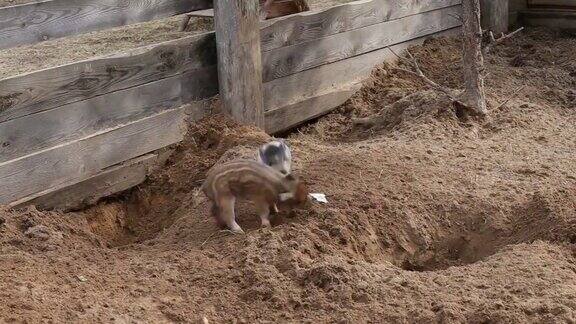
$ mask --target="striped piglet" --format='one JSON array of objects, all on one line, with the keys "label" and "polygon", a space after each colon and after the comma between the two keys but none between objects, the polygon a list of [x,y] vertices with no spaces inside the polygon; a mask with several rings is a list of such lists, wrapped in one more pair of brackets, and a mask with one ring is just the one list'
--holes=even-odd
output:
[{"label": "striped piglet", "polygon": [[212,204],[212,214],[220,227],[226,227],[235,233],[243,233],[242,228],[237,224],[235,214],[235,203],[238,198],[253,201],[263,227],[270,227],[270,208],[281,202],[287,205],[303,205],[308,199],[308,191],[303,182],[291,175],[284,175],[272,168],[252,160],[239,160],[217,166],[210,170],[206,180],[202,186],[202,190]]}]

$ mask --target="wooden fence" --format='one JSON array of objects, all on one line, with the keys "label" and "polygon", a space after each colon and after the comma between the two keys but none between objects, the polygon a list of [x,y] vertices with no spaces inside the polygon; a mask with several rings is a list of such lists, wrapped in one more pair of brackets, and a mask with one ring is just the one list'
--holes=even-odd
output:
[{"label": "wooden fence", "polygon": [[537,26],[562,29],[569,30],[575,33],[576,29],[576,0],[527,0],[527,8],[519,12],[519,20],[522,25],[529,26]]},{"label": "wooden fence", "polygon": [[[185,120],[196,120],[206,113],[206,105],[202,102],[218,93],[215,35],[211,32],[144,47],[118,54],[47,69],[0,80],[0,203],[9,205],[36,204],[42,207],[71,208],[109,194],[127,189],[143,181],[150,169],[165,159],[166,148],[181,141],[186,131]],[[459,30],[460,0],[419,1],[415,0],[363,0],[320,11],[307,12],[264,22],[261,26],[261,39],[265,119],[265,130],[271,133],[285,130],[327,112],[346,101],[359,88],[374,66],[393,57],[389,48],[400,50],[431,36],[454,34]]]},{"label": "wooden fence", "polygon": [[49,0],[16,6],[0,8],[0,48],[6,48],[26,44],[31,44],[52,39],[83,33],[173,16],[196,10],[200,10],[212,7],[212,0],[77,0]]}]

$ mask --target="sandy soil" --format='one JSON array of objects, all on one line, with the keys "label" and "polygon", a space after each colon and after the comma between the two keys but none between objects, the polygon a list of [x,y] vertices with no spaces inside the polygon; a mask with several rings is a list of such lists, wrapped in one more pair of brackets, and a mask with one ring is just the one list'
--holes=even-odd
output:
[{"label": "sandy soil", "polygon": [[[314,203],[302,210],[281,213],[271,230],[262,230],[250,204],[240,204],[238,221],[248,234],[235,236],[218,230],[208,214],[208,204],[198,189],[207,169],[216,163],[251,154],[268,136],[255,128],[241,127],[218,115],[191,126],[186,142],[181,145],[166,167],[137,189],[77,213],[40,212],[33,209],[0,212],[0,321],[107,322],[198,322],[204,317],[212,323],[297,322],[370,323],[576,323],[576,149],[575,38],[535,29],[496,49],[488,58],[490,117],[485,121],[461,119],[444,97],[428,90],[416,80],[397,73],[387,65],[378,68],[360,92],[338,110],[288,136],[295,160],[295,172],[304,178],[313,192],[326,192],[329,204]],[[449,86],[460,86],[458,44],[455,40],[439,39],[413,49],[427,75]],[[382,110],[387,117],[384,123],[371,129],[353,128],[350,116],[365,116]],[[411,97],[391,106],[387,106],[410,93]],[[515,92],[516,96],[501,107],[497,107]]]},{"label": "sandy soil", "polygon": [[[211,19],[203,18],[193,18],[187,31],[179,33],[179,25],[183,16],[177,16],[171,18],[121,27],[63,38],[35,44],[0,50],[0,79],[24,73],[70,63],[91,58],[95,56],[100,56],[151,44],[175,39],[206,31],[213,30],[213,24]],[[353,0],[308,0],[312,10],[329,7],[336,4],[349,2]],[[0,7],[15,4],[34,1],[18,0],[0,0]]]}]

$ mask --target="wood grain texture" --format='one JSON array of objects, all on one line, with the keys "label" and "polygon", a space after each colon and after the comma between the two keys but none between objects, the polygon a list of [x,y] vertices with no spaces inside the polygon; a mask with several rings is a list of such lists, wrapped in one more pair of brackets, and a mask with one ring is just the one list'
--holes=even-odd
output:
[{"label": "wood grain texture", "polygon": [[[372,70],[375,66],[384,62],[394,62],[399,59],[392,51],[398,54],[411,46],[423,43],[429,36],[415,39],[349,59],[326,65],[273,81],[265,84],[266,124],[266,131],[273,133],[284,131],[313,118],[329,112],[349,99],[361,86],[362,82],[370,76]],[[431,35],[434,37],[448,37],[458,35],[462,32],[460,26]]]},{"label": "wood grain texture", "polygon": [[88,99],[111,92],[129,88],[216,64],[214,33],[207,33],[177,40],[144,47],[110,56],[97,58],[0,80],[0,122],[40,112],[71,103]]},{"label": "wood grain texture", "polygon": [[489,30],[495,33],[495,34],[506,33],[508,32],[509,20],[509,0],[480,0],[481,8],[481,22],[483,30]]},{"label": "wood grain texture", "polygon": [[216,67],[209,67],[188,72],[184,74],[167,78],[124,90],[114,92],[86,100],[73,103],[49,110],[0,123],[0,163],[44,149],[87,136],[94,133],[155,114],[165,110],[176,108],[189,101],[209,98],[217,93]]},{"label": "wood grain texture", "polygon": [[178,142],[182,139],[185,131],[184,114],[183,108],[166,111],[116,128],[106,130],[78,140],[60,145],[26,156],[0,164],[0,204],[6,204],[49,188],[57,187],[70,181],[87,179],[108,167]]},{"label": "wood grain texture", "polygon": [[266,112],[266,119],[265,130],[269,133],[275,133],[286,130],[313,118],[318,117],[329,112],[332,109],[342,104],[352,96],[357,91],[361,88],[361,83],[357,83],[335,91],[324,94],[320,94],[315,97],[306,99],[300,102],[296,103],[280,108]]},{"label": "wood grain texture", "polygon": [[268,21],[261,23],[264,27],[261,32],[262,46],[262,51],[269,51],[276,48],[302,43],[372,25],[416,14],[461,4],[461,0],[440,0],[430,1],[408,0],[364,0],[341,5],[322,11],[312,11]]},{"label": "wood grain texture", "polygon": [[265,82],[296,73],[325,64],[335,62],[416,38],[421,37],[459,26],[461,23],[452,16],[461,14],[461,5],[449,7],[374,25],[291,46],[284,47],[263,53],[263,59],[264,65],[263,78]]},{"label": "wood grain texture", "polygon": [[555,6],[566,7],[576,7],[576,0],[528,0],[528,6],[534,7],[535,6],[551,6],[551,7]]},{"label": "wood grain texture", "polygon": [[150,169],[158,163],[158,154],[147,154],[108,168],[101,172],[87,179],[80,181],[72,181],[56,188],[52,188],[22,199],[11,204],[10,207],[19,208],[31,205],[35,206],[39,209],[46,210],[55,209],[65,211],[75,210],[86,207],[95,203],[102,198],[131,188],[143,182],[148,174]]},{"label": "wood grain texture", "polygon": [[195,11],[190,13],[189,16],[194,17],[207,17],[212,18],[214,17],[214,13],[213,9],[205,9],[207,10],[203,10]]},{"label": "wood grain texture", "polygon": [[231,115],[234,120],[244,124],[252,124],[258,126],[264,126],[264,117],[262,87],[262,58],[260,49],[259,0],[219,0],[214,3],[216,44],[217,42],[219,90],[220,98],[224,111]]},{"label": "wood grain texture", "polygon": [[7,48],[25,44],[31,44],[57,38],[99,30],[168,17],[196,10],[212,8],[212,0],[96,0],[49,0],[10,7],[0,8],[0,48]]},{"label": "wood grain texture", "polygon": [[521,23],[526,26],[548,27],[550,28],[567,30],[572,32],[576,31],[576,11],[565,10],[565,11],[556,10],[552,11],[548,10],[533,10],[521,11],[520,14],[519,19]]},{"label": "wood grain texture", "polygon": [[[427,36],[418,38],[382,49],[371,52],[333,63],[324,65],[285,77],[273,80],[264,84],[264,102],[265,112],[301,101],[304,98],[310,98],[315,96],[319,93],[324,93],[334,91],[346,85],[360,82],[366,80],[370,75],[374,67],[384,62],[389,62],[396,61],[397,57],[393,54],[390,48],[396,53],[399,54],[408,47],[420,44],[431,36]],[[461,34],[460,26],[434,34],[433,37],[453,36]]]}]

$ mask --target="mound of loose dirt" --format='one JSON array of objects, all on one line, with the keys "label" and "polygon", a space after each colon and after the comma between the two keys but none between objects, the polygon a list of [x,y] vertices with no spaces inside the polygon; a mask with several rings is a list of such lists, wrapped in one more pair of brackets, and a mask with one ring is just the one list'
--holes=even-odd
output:
[{"label": "mound of loose dirt", "polygon": [[[270,138],[258,129],[239,126],[218,115],[192,125],[185,142],[177,149],[165,169],[123,197],[106,201],[88,210],[76,213],[39,212],[33,209],[0,212],[0,313],[3,321],[198,322],[204,317],[211,322],[332,322],[475,323],[512,322],[555,323],[576,321],[576,236],[575,105],[569,94],[574,88],[573,66],[576,44],[573,38],[543,30],[533,30],[496,49],[488,58],[490,117],[487,121],[462,120],[447,99],[387,65],[378,68],[360,92],[340,108],[288,137],[294,156],[294,170],[305,179],[312,192],[326,192],[329,202],[275,216],[272,230],[259,229],[259,221],[250,205],[243,203],[237,211],[239,222],[248,234],[236,235],[218,231],[208,213],[209,206],[198,188],[210,166],[235,158],[254,156],[256,147]],[[459,87],[459,42],[440,38],[413,49],[429,77],[451,87]],[[371,128],[353,127],[350,117],[382,112],[382,122]]]}]

